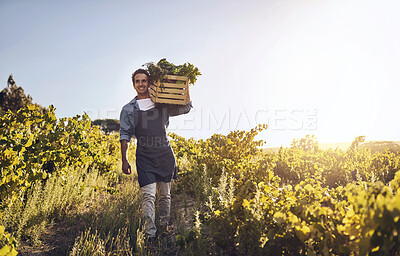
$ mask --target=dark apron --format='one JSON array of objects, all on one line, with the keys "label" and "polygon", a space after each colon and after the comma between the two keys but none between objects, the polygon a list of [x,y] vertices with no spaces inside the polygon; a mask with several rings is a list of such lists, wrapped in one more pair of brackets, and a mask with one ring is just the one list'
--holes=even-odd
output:
[{"label": "dark apron", "polygon": [[138,121],[135,130],[137,140],[136,159],[136,165],[137,169],[139,186],[141,187],[156,182],[170,182],[176,173],[177,167],[175,157],[167,136],[166,129],[166,122],[169,120],[164,120],[161,109],[156,107],[146,111],[138,110]]}]

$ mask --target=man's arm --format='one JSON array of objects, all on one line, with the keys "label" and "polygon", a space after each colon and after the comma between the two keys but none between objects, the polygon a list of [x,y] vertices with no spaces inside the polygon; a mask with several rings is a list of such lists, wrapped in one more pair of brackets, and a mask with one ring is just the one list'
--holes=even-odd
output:
[{"label": "man's arm", "polygon": [[131,167],[127,159],[128,142],[130,141],[132,134],[133,136],[134,127],[132,126],[132,122],[130,122],[128,112],[126,108],[125,107],[121,110],[120,119],[120,137],[121,149],[122,165],[122,169],[123,173],[128,174],[132,173],[131,172]]},{"label": "man's arm", "polygon": [[186,105],[179,105],[165,104],[168,112],[168,116],[176,116],[184,114],[187,114],[191,109],[193,107],[190,99],[190,95],[188,94],[186,94]]},{"label": "man's arm", "polygon": [[187,104],[182,106],[183,105],[167,105],[168,115],[171,116],[176,116],[188,113],[191,109],[192,108],[192,104],[191,102],[187,102]]},{"label": "man's arm", "polygon": [[131,174],[131,167],[127,159],[128,141],[126,140],[122,140],[120,141],[121,145],[121,149],[122,163],[122,169],[123,173],[127,174]]}]

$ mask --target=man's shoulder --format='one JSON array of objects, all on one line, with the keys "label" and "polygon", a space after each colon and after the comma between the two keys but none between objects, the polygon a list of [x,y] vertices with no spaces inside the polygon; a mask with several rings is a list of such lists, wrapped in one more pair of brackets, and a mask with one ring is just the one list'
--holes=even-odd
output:
[{"label": "man's shoulder", "polygon": [[129,102],[130,103],[125,104],[122,108],[122,110],[127,110],[133,107],[133,104]]},{"label": "man's shoulder", "polygon": [[134,107],[136,103],[136,98],[132,99],[129,103],[125,104],[122,108],[122,111],[126,111],[130,112],[133,111]]}]

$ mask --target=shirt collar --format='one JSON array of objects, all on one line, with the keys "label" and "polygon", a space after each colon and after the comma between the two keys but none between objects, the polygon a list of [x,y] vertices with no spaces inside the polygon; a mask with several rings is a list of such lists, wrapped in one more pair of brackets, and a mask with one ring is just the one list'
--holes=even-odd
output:
[{"label": "shirt collar", "polygon": [[134,99],[132,99],[129,103],[134,105],[134,107],[139,108],[137,101],[137,96],[135,96]]}]

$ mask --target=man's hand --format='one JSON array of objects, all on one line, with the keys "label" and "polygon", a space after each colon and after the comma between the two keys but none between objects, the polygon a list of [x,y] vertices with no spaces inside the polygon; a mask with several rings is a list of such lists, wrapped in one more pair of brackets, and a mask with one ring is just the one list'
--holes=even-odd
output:
[{"label": "man's hand", "polygon": [[122,165],[122,170],[124,174],[131,174],[131,167],[127,159],[127,158],[128,140],[121,140],[121,147]]},{"label": "man's hand", "polygon": [[124,174],[129,174],[127,175],[131,174],[131,167],[128,161],[123,161],[122,164],[122,170]]}]

